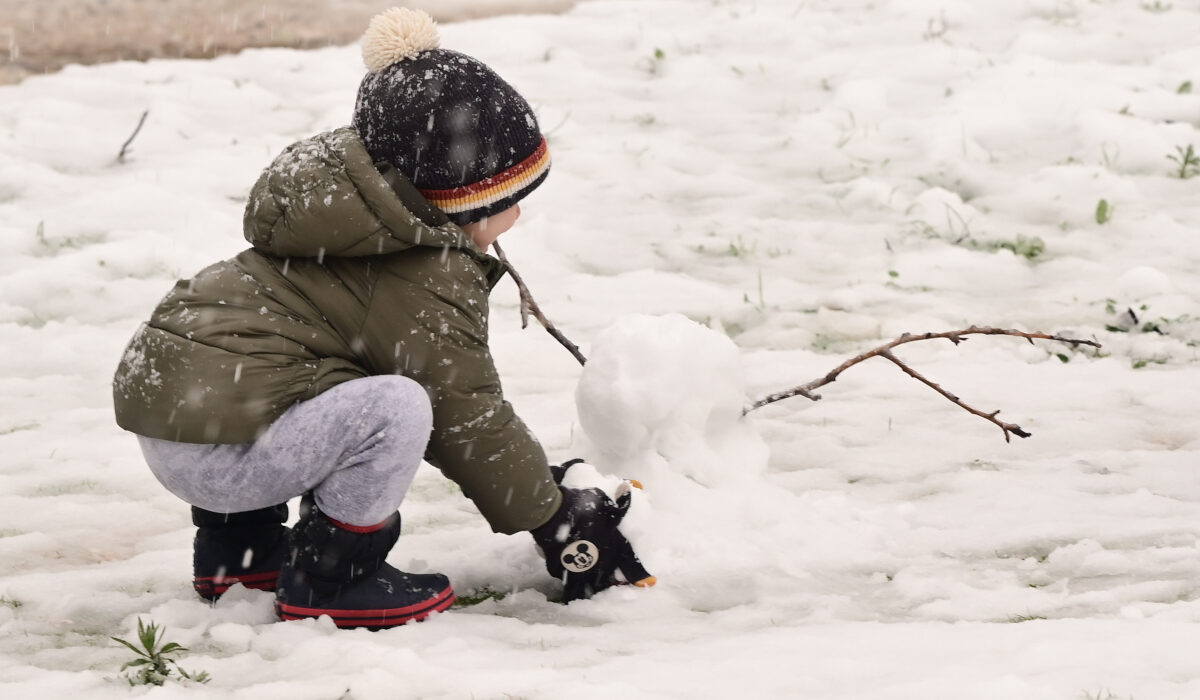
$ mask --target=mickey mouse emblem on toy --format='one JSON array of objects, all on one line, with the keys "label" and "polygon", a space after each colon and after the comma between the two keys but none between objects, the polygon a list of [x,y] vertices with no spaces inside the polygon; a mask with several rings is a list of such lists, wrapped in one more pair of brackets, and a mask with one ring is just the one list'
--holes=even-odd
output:
[{"label": "mickey mouse emblem on toy", "polygon": [[579,573],[589,570],[594,566],[599,556],[598,548],[592,543],[586,540],[579,540],[568,545],[560,556],[564,566],[568,571]]}]

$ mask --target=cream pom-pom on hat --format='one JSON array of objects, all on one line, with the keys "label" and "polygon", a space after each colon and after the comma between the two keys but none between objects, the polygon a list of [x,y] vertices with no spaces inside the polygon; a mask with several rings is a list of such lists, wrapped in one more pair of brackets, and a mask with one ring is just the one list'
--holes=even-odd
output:
[{"label": "cream pom-pom on hat", "polygon": [[469,56],[440,47],[435,23],[427,13],[411,9],[393,8],[373,17],[362,39],[363,58],[368,70],[359,87],[352,123],[368,152],[377,164],[385,163],[410,180],[426,199],[457,225],[469,224],[513,206],[543,182],[551,165],[546,143],[529,103],[488,66]]},{"label": "cream pom-pom on hat", "polygon": [[377,72],[400,60],[414,58],[421,52],[438,48],[440,41],[435,22],[429,14],[420,10],[394,7],[377,15],[371,19],[361,41],[362,56],[367,69],[372,72]]}]

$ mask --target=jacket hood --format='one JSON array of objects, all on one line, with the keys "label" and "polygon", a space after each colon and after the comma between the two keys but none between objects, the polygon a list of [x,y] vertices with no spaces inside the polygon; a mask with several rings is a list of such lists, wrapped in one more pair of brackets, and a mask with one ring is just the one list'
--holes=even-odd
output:
[{"label": "jacket hood", "polygon": [[377,168],[353,128],[345,127],[309,138],[289,146],[263,171],[250,193],[243,220],[244,236],[255,249],[272,256],[322,258],[327,256],[346,257],[387,254],[418,246],[461,248],[482,256],[466,234],[426,200],[406,178],[387,165]]}]

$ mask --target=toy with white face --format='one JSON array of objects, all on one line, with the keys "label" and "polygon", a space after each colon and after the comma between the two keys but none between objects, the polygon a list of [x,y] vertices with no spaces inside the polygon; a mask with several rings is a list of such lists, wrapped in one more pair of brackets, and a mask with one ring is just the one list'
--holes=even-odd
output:
[{"label": "toy with white face", "polygon": [[576,573],[580,573],[588,570],[596,564],[599,556],[598,548],[592,543],[586,540],[579,540],[568,545],[561,554],[561,561],[567,570]]}]

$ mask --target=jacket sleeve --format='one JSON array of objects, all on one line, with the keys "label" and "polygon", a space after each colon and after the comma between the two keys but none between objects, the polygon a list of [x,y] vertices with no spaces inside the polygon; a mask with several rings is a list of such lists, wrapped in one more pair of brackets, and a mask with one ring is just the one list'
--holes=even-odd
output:
[{"label": "jacket sleeve", "polygon": [[384,372],[406,375],[427,388],[433,408],[433,429],[426,458],[460,486],[496,532],[512,533],[531,529],[546,522],[561,504],[561,495],[551,475],[543,449],[504,397],[487,342],[487,292],[490,284],[480,263],[464,251],[416,250],[398,254],[381,268],[364,331],[364,346],[372,350],[369,363]]}]

